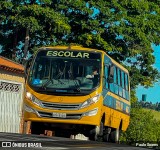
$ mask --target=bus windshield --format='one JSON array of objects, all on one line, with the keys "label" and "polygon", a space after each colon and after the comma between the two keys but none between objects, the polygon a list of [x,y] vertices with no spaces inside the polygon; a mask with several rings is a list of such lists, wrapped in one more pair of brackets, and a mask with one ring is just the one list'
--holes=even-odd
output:
[{"label": "bus windshield", "polygon": [[[99,53],[94,52],[74,51],[59,51],[61,50],[57,51],[52,50],[52,51],[41,50],[37,55],[30,72],[28,79],[29,85],[33,88],[42,91],[67,93],[72,92],[77,93],[77,92],[81,93],[82,92],[91,91],[97,87],[99,85],[100,81],[99,76],[100,78],[101,69],[100,71],[101,65],[101,54]],[[93,73],[96,69],[96,74],[93,75]]]}]

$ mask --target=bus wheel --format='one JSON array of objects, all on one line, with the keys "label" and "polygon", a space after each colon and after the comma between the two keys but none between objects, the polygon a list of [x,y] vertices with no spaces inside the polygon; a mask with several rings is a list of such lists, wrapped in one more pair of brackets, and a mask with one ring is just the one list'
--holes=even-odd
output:
[{"label": "bus wheel", "polygon": [[95,126],[95,128],[94,129],[90,131],[89,139],[91,140],[98,141],[102,141],[103,135],[103,130],[104,126],[102,121],[100,124],[100,126]]},{"label": "bus wheel", "polygon": [[110,140],[110,138],[111,128],[107,127],[105,127],[103,133],[103,141],[105,142],[109,142]]},{"label": "bus wheel", "polygon": [[118,143],[119,143],[120,133],[120,131],[118,127],[116,130],[115,128],[112,132],[111,130],[110,136],[111,142]]}]

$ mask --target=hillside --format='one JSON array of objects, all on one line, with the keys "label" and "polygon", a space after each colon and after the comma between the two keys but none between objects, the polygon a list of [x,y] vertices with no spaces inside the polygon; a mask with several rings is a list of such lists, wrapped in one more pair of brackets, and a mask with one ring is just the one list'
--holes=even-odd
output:
[{"label": "hillside", "polygon": [[160,121],[160,111],[156,111],[151,109],[143,108],[145,111],[151,111],[154,116],[155,119]]}]

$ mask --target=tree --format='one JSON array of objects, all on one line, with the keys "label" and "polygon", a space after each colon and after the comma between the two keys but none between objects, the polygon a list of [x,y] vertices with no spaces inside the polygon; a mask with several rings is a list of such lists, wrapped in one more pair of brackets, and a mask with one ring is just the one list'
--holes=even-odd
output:
[{"label": "tree", "polygon": [[158,103],[157,108],[158,111],[160,111],[160,103]]},{"label": "tree", "polygon": [[[107,52],[109,55],[128,68],[131,78],[131,88],[135,89],[138,83],[147,87],[152,85],[156,81],[158,72],[153,66],[155,59],[153,55],[152,56],[153,50],[151,47],[151,43],[158,44],[160,43],[160,28],[159,24],[160,20],[160,7],[159,9],[160,2],[155,0],[110,0],[106,1],[102,0],[43,0],[39,1],[33,0],[27,0],[23,2],[21,0],[3,1],[3,2],[0,8],[1,14],[1,23],[3,39],[7,38],[7,41],[3,41],[0,43],[4,48],[3,54],[8,52],[9,50],[13,51],[13,45],[18,46],[20,42],[24,43],[27,29],[29,29],[30,41],[29,47],[44,45],[53,45],[75,43],[85,46],[85,47],[101,49]],[[8,40],[8,37],[15,39],[13,35],[18,35],[15,44]],[[18,36],[20,32],[22,36]]]},{"label": "tree", "polygon": [[133,107],[135,107],[139,104],[137,102],[138,100],[136,96],[136,94],[135,90],[131,90],[131,96],[130,94],[131,100],[131,106]]},{"label": "tree", "polygon": [[[55,10],[50,7],[51,3],[51,0],[43,0],[39,1],[35,0],[9,0],[11,1],[2,0],[1,2],[0,9],[0,13],[2,14],[0,18],[1,35],[1,39],[0,43],[2,46],[3,52],[2,50],[2,55],[6,55],[8,57],[12,58],[16,56],[21,58],[22,57],[26,57],[28,52],[28,46],[31,50],[34,46],[50,44],[52,41],[56,41],[56,37],[54,37],[54,34],[60,34],[64,35],[70,31],[70,27],[67,22],[67,18],[64,15],[54,11]],[[8,54],[10,53],[11,55]]]},{"label": "tree", "polygon": [[71,33],[67,35],[66,39],[65,39],[67,43],[78,43],[87,47],[96,48],[101,49],[105,51],[115,59],[125,65],[129,66],[128,68],[130,72],[131,78],[131,86],[133,89],[140,83],[141,85],[150,86],[156,78],[158,71],[151,66],[155,60],[152,54],[153,51],[151,47],[151,43],[160,44],[160,29],[159,24],[160,18],[159,16],[160,10],[159,6],[160,2],[154,0],[150,1],[138,0],[108,0],[110,1],[98,0],[81,1],[79,0],[62,0],[57,2],[54,6],[55,9],[60,12],[63,12],[68,19],[71,27]]}]

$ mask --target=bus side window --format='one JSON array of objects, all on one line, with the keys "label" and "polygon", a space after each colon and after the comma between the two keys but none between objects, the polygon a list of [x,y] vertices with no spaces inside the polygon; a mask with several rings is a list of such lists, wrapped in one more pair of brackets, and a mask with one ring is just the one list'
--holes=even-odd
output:
[{"label": "bus side window", "polygon": [[128,74],[125,74],[125,87],[126,95],[126,99],[129,100],[129,85],[128,78]]},{"label": "bus side window", "polygon": [[117,69],[116,68],[118,67],[114,66],[114,82],[116,85],[117,81]]},{"label": "bus side window", "polygon": [[105,84],[107,89],[109,89],[109,85],[107,81],[109,72],[109,70],[108,66],[103,67],[105,68],[105,71],[104,72],[106,80],[105,79],[106,84]]},{"label": "bus side window", "polygon": [[122,80],[121,71],[122,70],[118,69],[118,80],[119,90],[119,94],[122,98],[122,91],[123,93],[122,84]]},{"label": "bus side window", "polygon": [[112,63],[109,67],[109,71],[108,80],[109,84],[108,82],[109,86],[109,88],[111,92],[115,93],[115,83],[114,85],[115,81],[115,67]]},{"label": "bus side window", "polygon": [[121,82],[120,79],[121,81],[120,76],[120,71],[121,70],[117,69],[118,77],[118,84],[120,87]]},{"label": "bus side window", "polygon": [[122,82],[123,94],[123,98],[127,99],[126,98],[125,87],[125,74],[122,70],[121,75],[122,73]]},{"label": "bus side window", "polygon": [[128,92],[128,76],[129,75],[125,74],[125,88]]},{"label": "bus side window", "polygon": [[125,88],[125,86],[123,85],[125,85],[124,81],[125,81],[124,77],[124,73],[125,72],[121,71],[122,83],[122,87]]},{"label": "bus side window", "polygon": [[115,94],[119,95],[118,94],[119,89],[118,84],[118,70],[116,66],[114,68],[114,90]]}]

